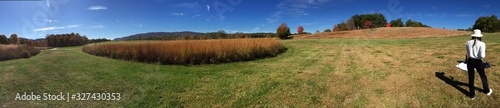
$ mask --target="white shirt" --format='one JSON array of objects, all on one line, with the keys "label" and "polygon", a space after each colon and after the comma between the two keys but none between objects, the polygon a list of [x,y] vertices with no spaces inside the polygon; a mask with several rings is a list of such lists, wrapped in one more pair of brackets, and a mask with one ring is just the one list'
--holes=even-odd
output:
[{"label": "white shirt", "polygon": [[485,43],[478,40],[476,41],[475,46],[473,46],[475,39],[467,41],[466,46],[467,53],[469,57],[469,58],[474,59],[483,59],[485,57],[485,53],[486,47]]}]

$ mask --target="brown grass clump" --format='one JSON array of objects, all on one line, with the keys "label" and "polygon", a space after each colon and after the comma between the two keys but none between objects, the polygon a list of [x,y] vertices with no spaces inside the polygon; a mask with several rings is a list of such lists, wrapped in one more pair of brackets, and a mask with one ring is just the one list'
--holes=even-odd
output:
[{"label": "brown grass clump", "polygon": [[108,57],[116,59],[120,59],[152,63],[189,65],[187,64],[213,64],[231,62],[253,60],[260,58],[273,57],[286,50],[282,43],[277,39],[265,38],[259,39],[231,39],[209,40],[192,40],[170,41],[146,41],[124,42],[97,44],[92,44],[85,46],[82,50],[87,53],[94,55]]},{"label": "brown grass clump", "polygon": [[7,60],[23,58],[29,58],[38,54],[39,52],[40,54],[40,50],[33,47],[31,47],[23,45],[0,45],[0,61]]}]

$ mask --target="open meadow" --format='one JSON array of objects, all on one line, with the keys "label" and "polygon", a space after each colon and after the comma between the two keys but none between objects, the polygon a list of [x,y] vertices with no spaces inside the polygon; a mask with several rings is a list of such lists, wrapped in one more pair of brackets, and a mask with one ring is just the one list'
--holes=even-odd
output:
[{"label": "open meadow", "polygon": [[[498,107],[500,98],[500,75],[499,66],[494,66],[485,70],[491,87],[494,91],[492,95],[488,96],[477,91],[476,99],[472,101],[466,96],[469,89],[466,85],[468,81],[467,74],[458,69],[454,66],[465,57],[465,42],[470,39],[470,35],[451,37],[404,39],[349,39],[341,38],[284,40],[280,42],[289,49],[276,57],[257,60],[218,64],[208,64],[188,66],[170,65],[164,65],[134,62],[90,55],[82,51],[82,47],[63,47],[56,50],[44,50],[32,58],[0,61],[0,107],[307,107],[311,108],[324,107],[479,107]],[[74,93],[82,92],[99,93],[121,93],[121,101],[23,101],[15,100],[16,93],[24,92],[47,93],[69,92]],[[496,65],[500,65],[500,33],[486,34],[483,39],[487,46],[486,56],[484,60]],[[478,74],[474,86],[482,88]]]}]

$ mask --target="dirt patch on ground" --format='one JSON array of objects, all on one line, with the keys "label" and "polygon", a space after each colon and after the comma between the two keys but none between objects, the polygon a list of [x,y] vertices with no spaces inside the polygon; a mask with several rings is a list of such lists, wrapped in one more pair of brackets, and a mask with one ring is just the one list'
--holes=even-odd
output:
[{"label": "dirt patch on ground", "polygon": [[304,39],[325,38],[365,38],[369,39],[386,38],[416,38],[439,37],[445,37],[458,36],[470,34],[470,32],[464,31],[460,31],[441,29],[434,28],[416,27],[396,27],[392,28],[383,28],[367,29],[359,30],[345,31],[341,31],[329,33],[320,33],[312,35],[297,35],[293,37],[296,39]]}]

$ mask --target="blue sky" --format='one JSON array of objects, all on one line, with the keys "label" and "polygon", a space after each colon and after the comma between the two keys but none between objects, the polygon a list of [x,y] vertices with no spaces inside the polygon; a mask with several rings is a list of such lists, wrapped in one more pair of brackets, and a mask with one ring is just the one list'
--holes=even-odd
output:
[{"label": "blue sky", "polygon": [[436,28],[458,29],[471,27],[479,16],[500,15],[500,1],[496,0],[449,0],[445,1],[429,0],[35,0],[31,1],[27,0],[0,0],[0,34],[9,35],[15,33],[22,37],[33,39],[38,38],[43,38],[48,34],[56,34],[76,32],[91,38],[105,38],[112,39],[139,33],[154,32],[190,31],[201,32],[210,32],[224,30],[229,33],[240,32],[250,33],[257,32],[275,32],[277,27],[283,22],[287,23],[293,34],[299,25],[303,26],[306,32],[322,31],[326,29],[331,29],[334,25],[346,20],[355,14],[382,13],[389,20],[400,18],[404,20],[410,19],[418,21]]}]

